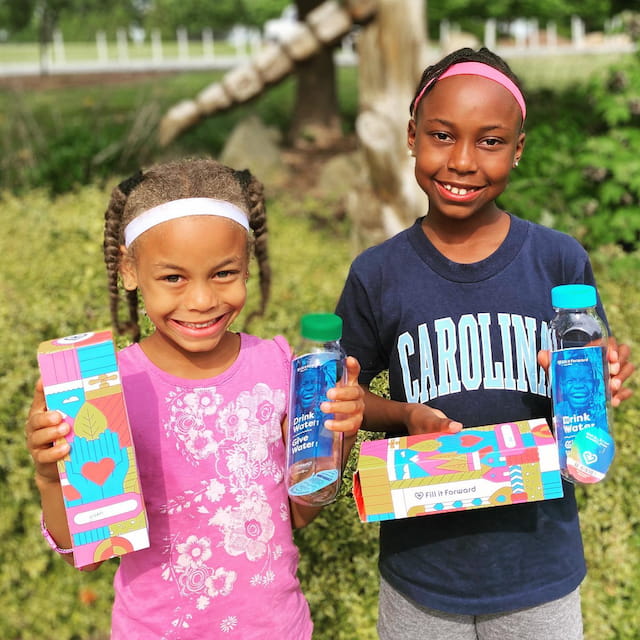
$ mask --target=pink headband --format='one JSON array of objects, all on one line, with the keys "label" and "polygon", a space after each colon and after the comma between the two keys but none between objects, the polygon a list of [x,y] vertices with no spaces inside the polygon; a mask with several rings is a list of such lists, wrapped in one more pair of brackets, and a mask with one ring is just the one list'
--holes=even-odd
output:
[{"label": "pink headband", "polygon": [[437,81],[453,76],[462,75],[473,75],[483,77],[491,80],[500,84],[510,92],[518,103],[522,113],[522,119],[525,120],[526,116],[526,108],[524,98],[520,90],[514,82],[502,72],[487,64],[479,62],[460,62],[452,65],[448,68],[438,77],[433,79],[426,84],[420,92],[414,101],[412,109],[412,115],[415,116],[418,105],[426,90]]}]

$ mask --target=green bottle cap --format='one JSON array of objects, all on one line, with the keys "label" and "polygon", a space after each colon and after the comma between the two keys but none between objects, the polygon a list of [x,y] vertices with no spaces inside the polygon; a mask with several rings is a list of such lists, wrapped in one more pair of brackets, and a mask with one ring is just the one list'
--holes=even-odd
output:
[{"label": "green bottle cap", "polygon": [[552,288],[551,293],[553,307],[559,309],[577,309],[593,307],[597,304],[597,296],[595,288],[591,285],[579,284],[574,284],[570,285],[562,285]]},{"label": "green bottle cap", "polygon": [[342,335],[342,320],[339,316],[329,313],[313,313],[302,316],[300,323],[300,332],[303,337],[312,340],[323,342],[335,341],[340,339]]}]

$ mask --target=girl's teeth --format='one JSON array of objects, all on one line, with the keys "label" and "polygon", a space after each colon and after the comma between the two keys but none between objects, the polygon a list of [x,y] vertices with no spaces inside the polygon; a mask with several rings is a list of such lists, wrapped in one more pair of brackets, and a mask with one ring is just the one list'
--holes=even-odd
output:
[{"label": "girl's teeth", "polygon": [[183,325],[189,328],[198,329],[202,329],[210,326],[216,322],[214,321],[208,321],[210,322],[198,323],[192,323],[184,322]]},{"label": "girl's teeth", "polygon": [[453,186],[444,184],[445,188],[449,191],[455,195],[465,195],[471,191],[471,189],[460,188]]}]

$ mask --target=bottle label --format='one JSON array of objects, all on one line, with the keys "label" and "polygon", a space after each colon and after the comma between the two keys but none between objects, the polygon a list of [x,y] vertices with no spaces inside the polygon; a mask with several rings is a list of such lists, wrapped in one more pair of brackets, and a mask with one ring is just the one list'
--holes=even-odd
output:
[{"label": "bottle label", "polygon": [[338,478],[338,471],[335,469],[330,469],[321,471],[305,479],[290,487],[289,492],[292,496],[302,496],[314,493],[334,483]]},{"label": "bottle label", "polygon": [[303,355],[292,360],[291,390],[289,424],[288,463],[289,468],[298,466],[308,468],[310,472],[288,489],[290,494],[299,496],[313,493],[335,482],[339,475],[339,470],[334,468],[334,433],[324,428],[325,419],[331,419],[333,415],[323,413],[320,408],[320,404],[327,400],[327,391],[335,386],[342,373],[342,361],[333,352],[322,352]]},{"label": "bottle label", "polygon": [[605,354],[601,346],[562,349],[551,353],[552,390],[554,409],[554,422],[561,467],[573,479],[582,483],[594,483],[603,479],[613,459],[614,443],[609,430],[606,383],[604,360]]}]

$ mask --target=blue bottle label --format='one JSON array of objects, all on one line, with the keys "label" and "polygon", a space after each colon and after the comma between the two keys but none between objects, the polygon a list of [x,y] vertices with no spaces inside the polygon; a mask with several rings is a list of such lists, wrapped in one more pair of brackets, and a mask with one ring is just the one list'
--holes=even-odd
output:
[{"label": "blue bottle label", "polygon": [[331,419],[333,415],[323,413],[320,408],[320,404],[327,400],[327,391],[335,386],[341,374],[341,359],[333,352],[322,352],[303,355],[292,360],[291,393],[289,423],[288,462],[290,468],[308,462],[312,472],[310,476],[298,482],[289,489],[290,494],[299,496],[314,493],[338,480],[339,470],[330,468],[333,462],[334,433],[324,428],[324,420]]},{"label": "blue bottle label", "polygon": [[329,470],[320,471],[290,487],[289,492],[292,496],[302,496],[314,493],[332,484],[338,480],[338,471],[334,469],[327,469]]},{"label": "blue bottle label", "polygon": [[603,479],[614,457],[614,443],[609,429],[604,356],[603,348],[599,346],[563,349],[551,354],[552,389],[554,408],[554,422],[561,467],[573,479],[582,483],[593,483]]}]

